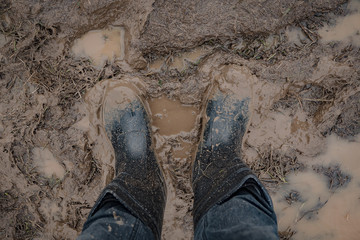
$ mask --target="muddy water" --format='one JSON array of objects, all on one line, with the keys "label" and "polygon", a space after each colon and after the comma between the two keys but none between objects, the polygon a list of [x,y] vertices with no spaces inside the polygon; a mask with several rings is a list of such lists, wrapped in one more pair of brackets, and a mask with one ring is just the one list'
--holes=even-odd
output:
[{"label": "muddy water", "polygon": [[120,27],[110,27],[112,28],[101,30],[97,30],[91,31],[87,33],[79,39],[75,40],[74,44],[71,50],[76,57],[80,57],[87,58],[92,61],[93,64],[98,67],[102,67],[106,61],[112,62],[116,59],[123,60],[125,56],[125,30]]},{"label": "muddy water", "polygon": [[347,44],[353,44],[360,47],[360,0],[352,0],[347,7],[350,12],[347,16],[338,18],[334,26],[326,26],[319,30],[319,33],[322,38],[323,42],[339,41],[344,42]]},{"label": "muddy water", "polygon": [[181,132],[189,132],[194,129],[196,120],[199,114],[199,110],[194,106],[181,104],[179,101],[171,100],[163,96],[162,97],[156,98],[151,99],[148,101],[152,115],[152,119],[153,121],[152,125],[158,129],[161,135],[170,135],[177,134]]},{"label": "muddy water", "polygon": [[[356,137],[356,141],[350,142],[341,139],[335,136],[330,136],[327,141],[327,150],[321,156],[311,159],[302,159],[308,166],[306,171],[290,175],[287,179],[288,183],[282,187],[279,193],[274,196],[274,205],[278,216],[279,230],[284,231],[289,228],[295,231],[294,239],[358,239],[360,232],[358,225],[360,221],[360,206],[359,201],[360,193],[360,136]],[[343,180],[341,186],[336,187],[337,180],[331,180],[323,174],[319,174],[313,170],[313,166],[322,166],[328,168],[338,166],[341,172],[336,173],[333,177],[348,176],[351,181]],[[295,200],[286,202],[285,197],[289,197],[292,191]]]}]

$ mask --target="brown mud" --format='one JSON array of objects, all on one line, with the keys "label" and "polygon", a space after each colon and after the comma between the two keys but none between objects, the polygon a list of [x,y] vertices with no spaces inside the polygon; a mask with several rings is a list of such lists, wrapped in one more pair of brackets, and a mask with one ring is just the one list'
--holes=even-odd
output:
[{"label": "brown mud", "polygon": [[[359,29],[358,21],[360,9],[358,0],[291,1],[287,0],[253,1],[201,1],[101,0],[22,1],[0,0],[0,196],[0,239],[75,239],[99,193],[114,176],[113,153],[104,134],[102,114],[105,97],[120,81],[127,81],[136,86],[151,114],[154,145],[165,176],[168,192],[162,239],[191,239],[193,235],[192,210],[191,166],[200,136],[202,114],[209,89],[217,87],[226,92],[228,82],[238,86],[233,91],[251,96],[251,121],[243,143],[243,157],[269,190],[273,198],[279,222],[279,231],[282,239],[357,239],[360,212],[358,199],[360,127],[360,60]],[[238,84],[245,79],[249,85],[246,91]]]}]

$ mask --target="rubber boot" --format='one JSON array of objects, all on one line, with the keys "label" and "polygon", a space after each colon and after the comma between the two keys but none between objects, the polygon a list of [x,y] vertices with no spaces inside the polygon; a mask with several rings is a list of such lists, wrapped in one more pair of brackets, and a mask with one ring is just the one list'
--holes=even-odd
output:
[{"label": "rubber boot", "polygon": [[248,186],[255,187],[262,197],[272,206],[272,202],[267,192],[258,179],[241,159],[241,149],[242,141],[249,119],[249,108],[250,96],[242,98],[231,93],[227,93],[217,90],[208,101],[205,114],[203,118],[204,123],[203,130],[203,134],[198,147],[198,151],[193,165],[192,184],[194,192],[194,208],[193,213],[195,229],[200,219],[208,210],[216,204],[221,203],[228,199],[237,192],[240,188]]},{"label": "rubber boot", "polygon": [[166,190],[163,176],[154,152],[151,135],[148,115],[142,100],[133,89],[125,85],[112,89],[112,97],[109,101],[105,102],[105,108],[103,112],[103,116],[106,133],[114,149],[115,155],[115,167],[116,177],[102,192],[90,214],[93,215],[101,204],[103,199],[105,202],[109,194],[116,198],[122,205],[138,218],[154,232],[155,239],[160,239],[166,198]]}]

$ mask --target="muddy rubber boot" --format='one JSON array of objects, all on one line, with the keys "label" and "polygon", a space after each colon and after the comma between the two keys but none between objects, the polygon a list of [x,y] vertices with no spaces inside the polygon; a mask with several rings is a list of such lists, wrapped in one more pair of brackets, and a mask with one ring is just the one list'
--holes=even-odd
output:
[{"label": "muddy rubber boot", "polygon": [[198,151],[193,166],[192,184],[194,192],[194,208],[193,213],[195,229],[200,220],[208,210],[216,204],[222,203],[235,193],[242,187],[251,186],[256,188],[264,199],[272,206],[272,202],[268,194],[260,182],[245,163],[241,160],[241,149],[242,141],[249,119],[249,105],[251,96],[247,93],[237,96],[231,92],[223,92],[217,89],[208,102],[206,108],[205,116],[203,118],[203,134],[198,147]]},{"label": "muddy rubber boot", "polygon": [[105,104],[103,116],[106,133],[114,149],[115,155],[115,165],[116,177],[111,183],[107,185],[97,201],[90,215],[96,212],[103,199],[107,199],[110,193],[114,197],[127,209],[135,216],[151,229],[154,234],[155,239],[160,239],[166,198],[166,190],[162,173],[155,155],[152,142],[148,114],[141,99],[134,90],[127,86],[121,86],[110,90],[112,95],[107,97],[108,101]]}]

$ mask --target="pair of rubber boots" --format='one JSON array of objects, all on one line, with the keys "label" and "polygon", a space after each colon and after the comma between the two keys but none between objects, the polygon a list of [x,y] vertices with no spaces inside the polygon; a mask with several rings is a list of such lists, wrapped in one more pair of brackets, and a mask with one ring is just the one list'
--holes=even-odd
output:
[{"label": "pair of rubber boots", "polygon": [[[116,177],[103,191],[92,210],[90,216],[96,212],[109,194],[114,197],[153,231],[155,239],[160,239],[166,198],[166,187],[160,166],[154,152],[154,147],[151,135],[150,120],[144,103],[135,91],[125,85],[119,92],[118,100],[106,105],[103,115],[104,123],[107,135],[115,151],[116,165],[115,164]],[[242,141],[249,119],[249,106],[250,98],[222,92],[217,88],[207,101],[206,110],[203,117],[202,135],[193,165],[192,182],[194,194],[194,201],[193,214],[195,227],[201,218],[211,207],[228,199],[238,190],[249,185],[255,186],[264,198],[271,206],[271,200],[263,186],[240,157]]]}]

